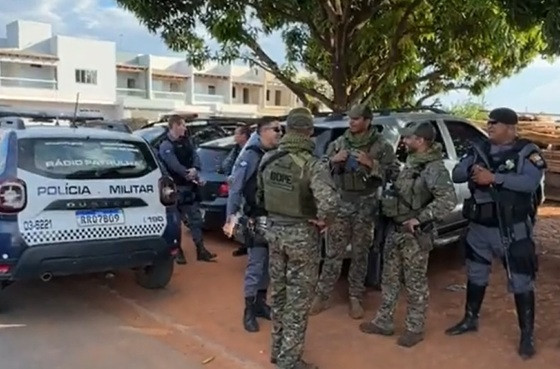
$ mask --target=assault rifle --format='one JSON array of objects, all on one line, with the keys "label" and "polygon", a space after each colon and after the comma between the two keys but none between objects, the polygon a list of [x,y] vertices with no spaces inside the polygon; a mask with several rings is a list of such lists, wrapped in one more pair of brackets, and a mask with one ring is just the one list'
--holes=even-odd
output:
[{"label": "assault rifle", "polygon": [[[511,229],[505,223],[503,219],[503,215],[502,208],[498,192],[496,188],[492,185],[490,185],[490,194],[495,204],[496,214],[498,222],[498,226],[500,234],[501,241],[504,251],[504,259],[508,278],[511,279],[511,273],[509,260],[508,256],[509,252],[509,248],[512,242]],[[476,153],[481,159],[489,171],[491,167],[488,158],[482,149],[475,142],[471,142],[473,148]]]}]

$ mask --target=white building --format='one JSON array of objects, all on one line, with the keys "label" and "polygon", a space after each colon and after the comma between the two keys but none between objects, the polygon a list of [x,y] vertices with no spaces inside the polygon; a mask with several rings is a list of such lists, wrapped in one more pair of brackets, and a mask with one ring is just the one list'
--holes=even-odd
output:
[{"label": "white building", "polygon": [[52,34],[52,27],[48,24],[20,20],[6,25],[6,39],[0,38],[0,105],[72,111],[78,94],[81,109],[98,111],[108,118],[126,118],[133,117],[154,119],[165,113],[176,111],[197,113],[201,115],[214,115],[244,117],[286,114],[292,107],[300,105],[297,97],[273,76],[261,69],[244,66],[210,64],[201,70],[191,67],[183,58],[117,53],[114,42],[69,37]]}]

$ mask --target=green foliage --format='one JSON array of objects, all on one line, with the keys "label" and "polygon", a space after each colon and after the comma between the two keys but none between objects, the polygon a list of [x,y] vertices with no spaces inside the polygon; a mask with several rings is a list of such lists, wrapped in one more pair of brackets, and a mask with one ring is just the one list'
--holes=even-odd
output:
[{"label": "green foliage", "polygon": [[445,110],[449,111],[452,114],[467,119],[475,121],[483,121],[487,119],[487,112],[484,111],[488,109],[484,102],[475,102],[471,100],[465,102],[453,105]]},{"label": "green foliage", "polygon": [[[450,90],[465,89],[476,95],[488,87],[524,68],[538,55],[554,49],[543,40],[555,18],[544,26],[537,21],[539,14],[527,12],[521,17],[506,6],[523,2],[508,0],[247,0],[116,0],[120,5],[133,12],[150,31],[159,32],[172,50],[186,52],[188,61],[198,66],[208,60],[224,62],[240,59],[258,65],[272,73],[304,102],[319,101],[336,111],[347,109],[353,103],[366,101],[377,107],[390,107],[421,104],[425,99]],[[286,47],[286,62],[281,66],[267,54],[257,40],[279,31]],[[306,80],[296,80],[297,67],[303,67],[329,86],[313,84]],[[207,32],[220,46],[219,51],[210,50],[200,30]]]}]

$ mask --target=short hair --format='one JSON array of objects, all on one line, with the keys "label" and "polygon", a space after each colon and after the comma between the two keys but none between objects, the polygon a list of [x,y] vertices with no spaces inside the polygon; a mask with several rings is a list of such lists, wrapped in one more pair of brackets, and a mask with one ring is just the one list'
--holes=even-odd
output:
[{"label": "short hair", "polygon": [[175,114],[175,115],[170,116],[168,120],[168,127],[171,128],[174,126],[182,124],[184,121],[184,119],[179,115]]},{"label": "short hair", "polygon": [[262,129],[269,126],[271,123],[279,121],[277,118],[262,118],[257,124],[257,132],[260,133],[261,133]]},{"label": "short hair", "polygon": [[248,125],[244,125],[236,128],[239,132],[241,134],[249,138],[251,133],[250,127]]}]

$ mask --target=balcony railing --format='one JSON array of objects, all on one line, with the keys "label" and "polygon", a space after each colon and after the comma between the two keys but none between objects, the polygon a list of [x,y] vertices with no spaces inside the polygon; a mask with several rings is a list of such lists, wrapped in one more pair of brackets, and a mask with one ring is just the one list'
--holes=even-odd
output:
[{"label": "balcony railing", "polygon": [[142,89],[122,88],[117,88],[117,95],[120,96],[127,96],[136,97],[147,98],[147,94],[146,90]]},{"label": "balcony railing", "polygon": [[186,94],[182,92],[159,91],[158,91],[153,91],[153,95],[155,99],[179,100],[183,101],[186,100]]},{"label": "balcony railing", "polygon": [[34,79],[14,77],[6,77],[0,76],[0,86],[3,87],[33,88],[41,89],[56,90],[57,88],[57,81],[55,80]]},{"label": "balcony railing", "polygon": [[224,103],[226,98],[222,95],[201,94],[195,94],[195,102],[204,103],[204,102],[209,103]]}]

